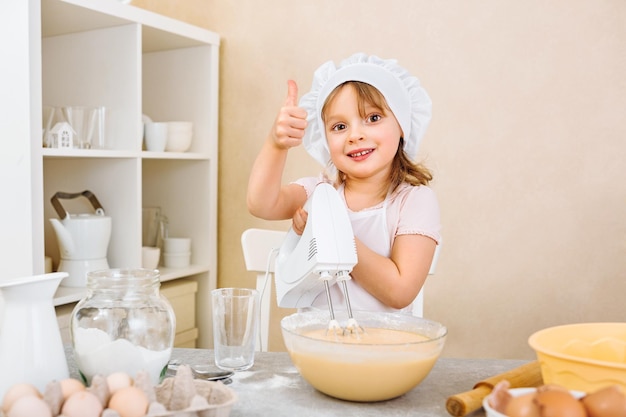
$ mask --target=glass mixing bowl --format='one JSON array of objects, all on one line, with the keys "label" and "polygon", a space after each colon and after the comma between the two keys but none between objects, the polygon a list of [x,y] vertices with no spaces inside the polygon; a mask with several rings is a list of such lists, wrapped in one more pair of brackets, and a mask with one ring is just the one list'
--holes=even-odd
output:
[{"label": "glass mixing bowl", "polygon": [[[318,390],[330,396],[348,401],[369,402],[386,400],[402,395],[420,384],[429,373],[440,355],[446,339],[447,329],[442,324],[422,318],[400,313],[368,312],[355,312],[354,317],[365,333],[343,335],[328,331],[329,315],[328,311],[312,310],[289,315],[281,320],[281,327],[285,345],[295,366],[303,378]],[[337,319],[344,328],[347,317],[337,314]]]}]

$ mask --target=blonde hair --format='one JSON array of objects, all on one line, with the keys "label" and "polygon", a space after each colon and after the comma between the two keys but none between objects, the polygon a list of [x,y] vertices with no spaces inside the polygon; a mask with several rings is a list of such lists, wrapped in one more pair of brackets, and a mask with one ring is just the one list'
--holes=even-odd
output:
[{"label": "blonde hair", "polygon": [[[404,138],[401,136],[397,151],[392,163],[392,167],[389,180],[389,184],[392,190],[402,183],[406,182],[413,186],[428,185],[433,178],[432,174],[428,168],[421,163],[413,162],[404,151]],[[334,89],[328,96],[322,108],[321,114],[323,122],[326,123],[326,112],[327,108],[341,90],[346,86],[351,86],[356,94],[357,98],[359,114],[363,117],[366,117],[365,109],[365,105],[368,104],[375,107],[385,115],[392,113],[388,105],[386,100],[379,90],[369,84],[356,81],[347,81]],[[337,179],[338,182],[343,182],[345,178],[345,174],[338,170]]]}]

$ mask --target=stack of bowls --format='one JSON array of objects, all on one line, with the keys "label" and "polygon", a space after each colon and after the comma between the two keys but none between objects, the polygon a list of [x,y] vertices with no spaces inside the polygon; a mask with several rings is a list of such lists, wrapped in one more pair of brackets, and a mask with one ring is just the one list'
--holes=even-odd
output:
[{"label": "stack of bowls", "polygon": [[167,142],[165,146],[165,151],[172,152],[186,152],[191,146],[193,131],[193,122],[181,122],[168,122],[168,135]]},{"label": "stack of bowls", "polygon": [[163,246],[164,250],[163,257],[164,266],[171,268],[182,268],[190,265],[191,249],[191,238],[178,238],[168,237],[163,240],[164,245]]}]

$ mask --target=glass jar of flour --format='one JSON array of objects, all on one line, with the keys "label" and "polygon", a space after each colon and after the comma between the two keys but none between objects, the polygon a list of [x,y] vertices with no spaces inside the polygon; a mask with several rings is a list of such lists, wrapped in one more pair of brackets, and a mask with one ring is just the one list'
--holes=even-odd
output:
[{"label": "glass jar of flour", "polygon": [[148,372],[154,384],[158,384],[167,367],[171,355],[175,334],[175,317],[173,309],[165,297],[159,293],[160,279],[159,271],[144,269],[110,269],[87,273],[87,294],[74,308],[71,318],[71,337],[75,360],[82,377],[88,385],[96,374],[106,376],[114,372],[124,372],[133,377],[142,369]]}]

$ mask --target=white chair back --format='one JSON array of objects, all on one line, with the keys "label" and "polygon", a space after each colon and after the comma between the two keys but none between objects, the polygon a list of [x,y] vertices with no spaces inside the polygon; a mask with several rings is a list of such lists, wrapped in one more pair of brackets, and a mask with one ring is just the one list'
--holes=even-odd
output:
[{"label": "white chair back", "polygon": [[272,287],[275,257],[286,235],[287,232],[252,228],[244,231],[241,237],[242,246],[246,269],[257,273],[256,288],[259,292],[260,302],[260,312],[259,335],[256,346],[256,351],[267,351],[269,335],[269,325]]}]

